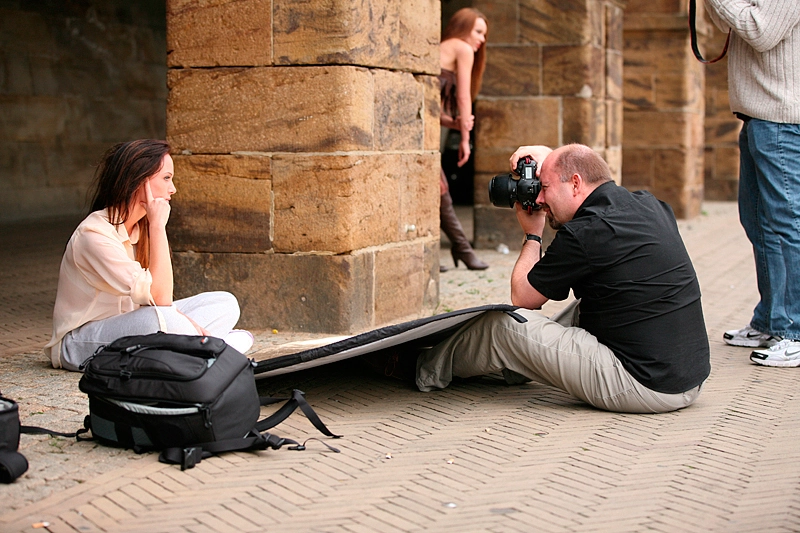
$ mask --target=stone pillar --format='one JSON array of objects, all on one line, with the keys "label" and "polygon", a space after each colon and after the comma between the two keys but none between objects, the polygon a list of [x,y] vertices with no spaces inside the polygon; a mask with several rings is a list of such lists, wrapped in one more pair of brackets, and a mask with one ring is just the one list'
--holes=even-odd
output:
[{"label": "stone pillar", "polygon": [[215,0],[199,3],[188,0],[167,0],[168,83],[167,136],[175,152],[177,194],[169,227],[176,273],[176,294],[183,295],[209,290],[230,290],[241,301],[243,327],[350,333],[422,313],[438,301],[438,198],[439,152],[438,52],[440,7],[439,0]]},{"label": "stone pillar", "polygon": [[699,214],[703,197],[704,99],[704,69],[691,52],[686,2],[654,2],[650,0],[630,0],[627,4],[624,27],[624,127],[622,184],[631,189],[645,189],[670,204],[679,218],[689,218]]},{"label": "stone pillar", "polygon": [[477,247],[494,247],[504,242],[512,249],[521,247],[521,235],[513,210],[493,207],[488,198],[488,183],[495,174],[509,172],[508,158],[519,145],[540,144],[555,147],[575,141],[591,146],[609,162],[616,179],[620,179],[622,131],[622,28],[623,2],[604,0],[576,0],[557,2],[550,0],[484,0],[474,2],[474,6],[486,15],[490,24],[486,70],[483,88],[476,104],[475,193],[475,238]]},{"label": "stone pillar", "polygon": [[[739,158],[738,137],[742,124],[731,112],[728,97],[728,77],[727,58],[705,66],[705,104],[704,199],[719,201],[734,201],[738,198]],[[705,22],[701,39],[701,49],[707,59],[717,57],[723,49],[727,34],[722,32],[708,18]]]}]

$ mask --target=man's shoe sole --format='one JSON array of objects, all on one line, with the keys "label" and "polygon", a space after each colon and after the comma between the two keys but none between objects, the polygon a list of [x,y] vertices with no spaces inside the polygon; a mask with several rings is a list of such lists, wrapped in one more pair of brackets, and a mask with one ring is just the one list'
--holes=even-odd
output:
[{"label": "man's shoe sole", "polygon": [[763,355],[757,352],[753,352],[750,356],[750,360],[754,363],[764,366],[777,367],[800,367],[800,359],[786,360],[783,361],[775,360],[762,359]]},{"label": "man's shoe sole", "polygon": [[734,346],[740,347],[759,348],[766,348],[770,346],[765,343],[759,341],[751,340],[753,341],[743,340],[739,340],[735,341],[724,338],[724,342],[729,345]]}]

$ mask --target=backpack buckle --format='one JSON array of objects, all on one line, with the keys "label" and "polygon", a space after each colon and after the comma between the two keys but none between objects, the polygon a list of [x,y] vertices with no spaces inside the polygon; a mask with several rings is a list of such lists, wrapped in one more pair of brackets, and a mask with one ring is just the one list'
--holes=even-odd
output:
[{"label": "backpack buckle", "polygon": [[181,471],[193,468],[197,463],[201,461],[202,447],[186,447],[188,448],[183,448],[181,456]]}]

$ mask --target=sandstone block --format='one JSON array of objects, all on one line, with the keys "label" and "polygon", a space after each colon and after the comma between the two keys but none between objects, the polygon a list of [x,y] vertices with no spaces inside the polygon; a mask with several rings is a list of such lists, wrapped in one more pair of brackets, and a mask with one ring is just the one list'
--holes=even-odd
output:
[{"label": "sandstone block", "polygon": [[374,82],[374,146],[376,150],[421,150],[423,145],[424,127],[423,109],[424,105],[424,88],[417,82],[412,74],[377,69],[372,71]]},{"label": "sandstone block", "polygon": [[656,109],[662,109],[689,108],[696,107],[703,97],[699,84],[693,81],[686,73],[675,75],[671,74],[657,75],[655,79],[656,87]]},{"label": "sandstone block", "polygon": [[715,169],[715,179],[734,182],[738,183],[740,166],[740,156],[738,146],[717,146],[714,150],[714,155],[713,162]]},{"label": "sandstone block", "polygon": [[194,153],[228,153],[238,151],[328,152],[342,150],[370,150],[373,146],[374,95],[372,74],[366,69],[345,66],[333,67],[249,68],[171,70],[168,74],[169,96],[167,107],[167,136],[176,151],[189,150]]},{"label": "sandstone block", "polygon": [[475,173],[491,173],[508,172],[508,158],[520,145],[540,144],[551,146],[561,145],[559,126],[560,122],[560,104],[558,98],[526,98],[504,99],[480,98],[476,105],[476,122],[477,134],[481,140],[475,151]]},{"label": "sandstone block", "polygon": [[424,240],[424,246],[423,269],[430,273],[426,275],[427,282],[426,289],[423,301],[423,310],[435,310],[439,303],[439,276],[440,254],[440,236],[437,234],[428,240]]},{"label": "sandstone block", "polygon": [[541,94],[541,67],[539,47],[535,45],[509,46],[495,45],[490,47],[481,93],[485,96],[536,96]]},{"label": "sandstone block", "polygon": [[276,64],[289,65],[318,64],[350,64],[390,68],[437,75],[440,69],[438,61],[438,48],[440,37],[440,2],[435,0],[405,0],[401,2],[393,0],[274,0],[274,52]]},{"label": "sandstone block", "polygon": [[625,66],[623,81],[624,93],[623,98],[624,108],[626,112],[631,111],[646,110],[655,108],[656,97],[655,92],[655,76],[646,69]]},{"label": "sandstone block", "polygon": [[605,46],[607,50],[613,51],[622,52],[624,39],[623,38],[623,17],[624,9],[616,5],[610,4],[606,4],[605,9],[605,29],[606,33]]},{"label": "sandstone block", "polygon": [[425,269],[425,245],[418,241],[400,246],[396,246],[379,249],[374,251],[375,273],[374,281],[375,305],[375,322],[379,324],[391,322],[395,319],[418,314],[422,308],[427,290],[427,279],[432,275],[431,268]]},{"label": "sandstone block", "polygon": [[613,147],[607,147],[602,155],[608,164],[613,179],[619,186],[622,182],[622,147],[618,145]]},{"label": "sandstone block", "polygon": [[500,208],[489,205],[476,205],[474,215],[474,244],[476,248],[495,248],[500,244],[506,244],[510,250],[519,250],[524,235],[518,223],[513,209]]},{"label": "sandstone block", "polygon": [[606,123],[606,146],[611,147],[618,147],[622,145],[623,141],[623,106],[621,102],[617,101],[606,100]]},{"label": "sandstone block", "polygon": [[650,189],[654,183],[654,170],[655,160],[653,150],[644,147],[639,149],[626,146],[622,152],[622,185],[626,187],[637,189],[645,188]]},{"label": "sandstone block", "polygon": [[427,150],[438,151],[440,148],[440,114],[441,109],[440,100],[440,86],[437,76],[420,75],[416,75],[415,78],[422,88],[423,92],[423,150]]},{"label": "sandstone block", "polygon": [[605,101],[593,98],[564,98],[563,99],[563,144],[577,142],[595,148],[605,147],[606,135],[605,125],[606,121],[606,110]]},{"label": "sandstone block", "polygon": [[[514,44],[519,42],[518,37],[518,32],[516,31],[518,19],[517,8],[518,0],[474,0],[470,5],[485,15],[488,21],[489,29],[489,45],[491,49],[496,44]],[[448,21],[442,21],[442,30],[446,24]],[[489,54],[494,54],[493,50],[489,50]]]},{"label": "sandstone block", "polygon": [[438,152],[420,154],[404,154],[313,156],[274,155],[272,162],[272,171],[275,209],[273,246],[277,252],[325,252],[338,254],[387,243],[407,241],[437,233],[440,161]]},{"label": "sandstone block", "polygon": [[606,56],[605,89],[606,98],[617,101],[622,101],[623,95],[623,57],[621,51],[610,50],[606,50],[605,55]]},{"label": "sandstone block", "polygon": [[177,155],[173,157],[175,164],[175,184],[178,191],[172,201],[173,208],[168,226],[171,246],[174,251],[217,252],[263,252],[271,249],[270,224],[272,201],[269,158],[256,156],[220,155],[214,156],[201,155],[183,156]]},{"label": "sandstone block", "polygon": [[684,3],[680,0],[627,0],[626,5],[626,10],[635,13],[639,13],[670,14],[679,13],[685,10]]},{"label": "sandstone block", "polygon": [[210,0],[202,2],[187,0],[167,0],[167,62],[169,67],[261,66],[272,64],[272,0]]},{"label": "sandstone block", "polygon": [[706,180],[704,187],[703,199],[707,201],[724,201],[733,202],[738,200],[738,182],[733,182],[725,180]]},{"label": "sandstone block", "polygon": [[624,115],[625,149],[632,147],[677,146],[690,146],[691,128],[689,114],[678,112],[626,111]]},{"label": "sandstone block", "polygon": [[736,201],[738,197],[739,163],[739,152],[737,147],[706,147],[704,154],[705,171],[704,182],[704,199],[714,201]]},{"label": "sandstone block", "polygon": [[488,187],[491,180],[494,176],[502,172],[495,173],[475,173],[474,178],[474,204],[488,206],[492,205],[489,196]]},{"label": "sandstone block", "polygon": [[204,291],[225,290],[233,293],[238,299],[242,312],[238,327],[258,329],[272,328],[299,331],[334,333],[351,333],[373,327],[373,283],[364,281],[373,279],[374,259],[372,254],[327,256],[313,255],[207,253],[177,252],[172,255],[175,269],[175,292],[177,297],[184,297]]},{"label": "sandstone block", "polygon": [[625,29],[624,34],[624,69],[645,67],[655,74],[682,73],[688,64],[696,61],[691,52],[688,37],[688,30],[683,30],[679,32],[665,31],[652,31],[648,28],[644,31]]},{"label": "sandstone block", "polygon": [[707,85],[705,93],[706,95],[706,114],[709,115],[723,116],[732,120],[735,120],[731,115],[731,111],[728,91],[726,87],[722,89]]},{"label": "sandstone block", "polygon": [[721,116],[706,117],[704,123],[705,139],[706,145],[717,144],[729,144],[738,145],[738,139],[742,126],[742,122],[732,117],[729,113]]},{"label": "sandstone block", "polygon": [[605,54],[602,48],[590,45],[583,46],[547,46],[542,49],[543,94],[550,95],[562,95],[603,98],[605,94],[604,83],[606,75],[605,60]]},{"label": "sandstone block", "polygon": [[694,169],[693,154],[691,150],[683,149],[660,149],[652,151],[655,157],[653,168],[654,170],[654,190],[679,190],[684,188],[690,179]]},{"label": "sandstone block", "polygon": [[596,23],[595,19],[597,10],[592,4],[601,4],[585,0],[519,0],[519,22],[520,42],[529,43],[554,44],[587,44],[595,37]]}]

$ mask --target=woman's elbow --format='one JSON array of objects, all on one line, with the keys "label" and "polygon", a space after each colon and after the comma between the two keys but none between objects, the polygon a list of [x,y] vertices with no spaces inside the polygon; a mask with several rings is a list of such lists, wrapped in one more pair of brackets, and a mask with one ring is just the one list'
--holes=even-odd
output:
[{"label": "woman's elbow", "polygon": [[153,301],[156,306],[171,306],[173,302],[172,294],[165,294],[155,293],[151,294]]}]

